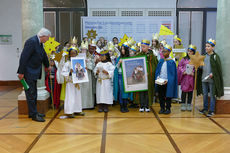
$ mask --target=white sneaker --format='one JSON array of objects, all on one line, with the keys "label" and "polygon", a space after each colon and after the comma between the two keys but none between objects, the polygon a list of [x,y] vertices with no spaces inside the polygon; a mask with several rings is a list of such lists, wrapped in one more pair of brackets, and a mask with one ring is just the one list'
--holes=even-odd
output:
[{"label": "white sneaker", "polygon": [[140,112],[144,112],[144,108],[140,108],[139,111]]},{"label": "white sneaker", "polygon": [[147,112],[150,112],[150,109],[149,108],[145,108],[146,113]]}]

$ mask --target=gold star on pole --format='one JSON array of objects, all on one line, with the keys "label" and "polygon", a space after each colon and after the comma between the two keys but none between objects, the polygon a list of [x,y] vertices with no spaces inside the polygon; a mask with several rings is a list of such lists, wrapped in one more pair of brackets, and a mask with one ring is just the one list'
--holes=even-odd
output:
[{"label": "gold star on pole", "polygon": [[58,53],[54,53],[55,57],[54,60],[55,60],[59,63],[60,63],[62,56],[62,55],[64,51],[62,51]]},{"label": "gold star on pole", "polygon": [[118,45],[121,46],[122,46],[122,44],[128,40],[128,37],[125,33],[123,37],[124,38],[120,38],[120,41]]},{"label": "gold star on pole", "polygon": [[190,59],[191,59],[189,64],[194,65],[195,69],[197,70],[199,66],[203,66],[204,64],[204,62],[205,56],[201,55],[200,54],[198,51],[194,54],[196,55],[190,55]]},{"label": "gold star on pole", "polygon": [[49,37],[49,40],[45,42],[47,43],[44,43],[44,48],[46,52],[48,55],[52,53],[52,51],[56,51],[56,47],[60,45],[60,43],[54,40],[56,38],[52,37]]},{"label": "gold star on pole", "polygon": [[87,31],[89,32],[85,35],[87,35],[89,39],[96,39],[97,33],[95,32],[97,31],[92,29]]}]

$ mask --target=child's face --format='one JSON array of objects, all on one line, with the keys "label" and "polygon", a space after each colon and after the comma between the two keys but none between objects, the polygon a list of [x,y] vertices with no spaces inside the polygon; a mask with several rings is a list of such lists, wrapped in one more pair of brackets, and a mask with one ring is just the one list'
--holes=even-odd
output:
[{"label": "child's face", "polygon": [[118,40],[117,39],[113,39],[113,43],[116,44],[118,44]]},{"label": "child's face", "polygon": [[206,43],[206,47],[205,50],[206,48],[206,53],[208,53],[208,54],[213,52],[214,48],[215,47],[213,47],[208,43]]},{"label": "child's face", "polygon": [[70,57],[76,57],[77,55],[77,51],[75,50],[71,50],[70,53]]},{"label": "child's face", "polygon": [[173,40],[174,45],[180,45],[180,41],[176,39]]},{"label": "child's face", "polygon": [[156,42],[153,38],[152,43],[152,44],[155,48],[156,45]]},{"label": "child's face", "polygon": [[164,57],[167,58],[169,57],[170,52],[168,50],[164,48],[162,52]]},{"label": "child's face", "polygon": [[194,52],[190,49],[188,49],[188,53],[187,51],[188,55],[194,55]]},{"label": "child's face", "polygon": [[126,54],[125,53],[125,49],[124,46],[122,46],[121,51],[122,55]]},{"label": "child's face", "polygon": [[142,51],[146,53],[147,51],[148,53],[149,46],[144,44],[141,44],[141,47]]},{"label": "child's face", "polygon": [[129,56],[134,56],[135,54],[135,52],[130,49],[129,54],[131,55]]},{"label": "child's face", "polygon": [[100,56],[101,61],[105,61],[106,60],[106,56],[105,55],[101,55],[103,56]]},{"label": "child's face", "polygon": [[53,60],[50,61],[50,66],[54,66],[55,64]]},{"label": "child's face", "polygon": [[86,53],[87,51],[87,49],[83,48],[81,50],[82,53]]}]

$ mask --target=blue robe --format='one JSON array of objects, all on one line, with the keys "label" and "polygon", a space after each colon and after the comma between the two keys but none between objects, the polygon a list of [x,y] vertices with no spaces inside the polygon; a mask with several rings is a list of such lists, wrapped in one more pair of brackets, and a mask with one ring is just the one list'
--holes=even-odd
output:
[{"label": "blue robe", "polygon": [[[166,97],[173,98],[177,98],[178,93],[177,88],[178,87],[177,72],[176,63],[172,60],[168,60],[166,61],[167,63],[167,73],[168,79],[167,86]],[[162,66],[164,62],[164,59],[160,59],[160,60],[157,66],[155,74],[155,81],[157,78],[160,74]],[[157,92],[157,85],[155,87]]]},{"label": "blue robe", "polygon": [[[119,81],[118,74],[118,70],[117,65],[120,59],[120,57],[118,57],[115,62],[114,78],[113,79],[113,92],[114,100],[117,101],[119,100],[119,87],[118,83]],[[125,99],[130,99],[132,102],[133,98],[133,93],[128,93],[122,92],[122,98]],[[123,79],[122,80],[123,82]],[[124,90],[124,87],[123,88]]]}]

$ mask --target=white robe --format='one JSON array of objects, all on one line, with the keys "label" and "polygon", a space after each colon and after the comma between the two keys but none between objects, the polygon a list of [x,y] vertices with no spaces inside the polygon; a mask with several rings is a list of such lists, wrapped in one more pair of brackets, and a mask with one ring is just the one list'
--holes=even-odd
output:
[{"label": "white robe", "polygon": [[[99,62],[96,66],[94,70],[94,74],[96,75],[97,70],[100,70],[100,72],[97,76],[96,90],[96,94],[97,104],[113,104],[113,87],[111,83],[112,82],[111,79],[113,78],[115,66],[110,62],[106,62],[106,63]],[[109,74],[107,75],[103,73],[102,72],[103,69],[107,71]]]},{"label": "white robe", "polygon": [[87,82],[81,83],[81,87],[82,103],[82,108],[85,109],[94,108],[94,101],[95,103],[94,96],[93,92],[95,87],[94,85],[93,87],[93,76],[94,78],[92,71],[93,70],[95,66],[94,57],[91,55],[89,55],[86,60],[86,64],[88,71],[87,69],[88,74],[89,82]]},{"label": "white robe", "polygon": [[82,112],[82,103],[81,92],[81,88],[79,84],[78,84],[80,88],[78,89],[75,85],[77,84],[73,84],[72,81],[72,76],[69,76],[70,71],[71,69],[71,65],[70,61],[67,61],[64,66],[62,70],[62,75],[65,76],[66,82],[66,89],[64,105],[64,113],[66,114],[70,114]]}]

